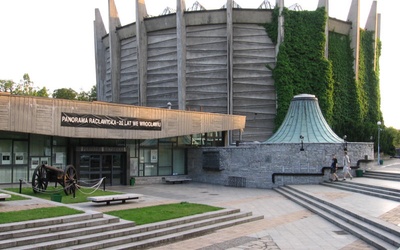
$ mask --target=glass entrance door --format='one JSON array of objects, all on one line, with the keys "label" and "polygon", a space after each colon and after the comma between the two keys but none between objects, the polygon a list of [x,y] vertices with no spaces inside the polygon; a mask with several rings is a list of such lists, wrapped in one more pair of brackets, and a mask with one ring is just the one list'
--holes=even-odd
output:
[{"label": "glass entrance door", "polygon": [[80,160],[79,165],[77,168],[81,181],[90,181],[92,184],[94,180],[99,180],[104,177],[106,178],[105,181],[107,185],[124,185],[126,178],[126,168],[123,159],[124,153],[111,154],[103,153],[99,154],[93,153],[80,153]]}]

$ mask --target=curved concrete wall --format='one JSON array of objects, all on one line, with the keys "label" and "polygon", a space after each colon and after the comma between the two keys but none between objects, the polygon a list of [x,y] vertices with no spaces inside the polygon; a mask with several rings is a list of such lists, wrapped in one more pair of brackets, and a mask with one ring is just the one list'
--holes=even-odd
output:
[{"label": "curved concrete wall", "polygon": [[[99,101],[116,102],[134,105],[143,105],[151,107],[165,107],[168,102],[172,102],[172,108],[217,113],[247,115],[246,126],[242,139],[246,141],[264,141],[272,135],[276,110],[276,95],[271,70],[266,67],[267,64],[274,68],[275,62],[275,47],[264,29],[260,24],[270,21],[272,16],[272,10],[257,10],[225,9],[210,11],[188,12],[183,13],[184,32],[177,32],[177,14],[144,19],[143,28],[145,32],[146,46],[141,46],[137,39],[137,24],[132,24],[122,27],[116,27],[117,36],[119,40],[119,48],[110,48],[120,54],[119,67],[114,66],[110,56],[109,35],[102,36],[103,51],[96,51],[97,55],[104,58],[106,71],[104,79],[98,79]],[[234,131],[229,140],[232,144],[239,139],[239,131]],[[116,87],[112,80],[112,72],[117,71],[120,76]],[[140,75],[140,65],[146,61],[144,77]],[[184,81],[178,79],[179,72],[183,72]],[[185,48],[180,48],[177,44],[184,44]],[[182,103],[178,103],[183,96]]]},{"label": "curved concrete wall", "polygon": [[[165,107],[171,101],[173,109],[190,110],[198,110],[217,113],[246,115],[246,127],[241,138],[238,131],[230,133],[228,141],[232,144],[237,140],[250,141],[265,141],[273,134],[276,111],[276,95],[271,70],[275,65],[278,48],[271,41],[262,25],[271,21],[273,10],[261,9],[233,9],[232,1],[228,0],[226,9],[184,12],[185,7],[178,4],[177,13],[145,19],[147,14],[142,2],[138,2],[138,9],[136,22],[122,27],[118,26],[119,20],[115,20],[115,13],[110,11],[109,15],[110,21],[109,34],[105,34],[101,15],[96,15],[95,26],[96,59],[98,100],[150,107]],[[358,37],[359,17],[358,9],[352,7],[349,13],[348,21],[343,21],[333,18],[328,19],[327,30],[350,36],[355,41]],[[357,65],[358,46],[356,42],[353,46]],[[359,0],[352,0],[352,6],[359,6]],[[326,57],[328,52],[326,47]]]}]

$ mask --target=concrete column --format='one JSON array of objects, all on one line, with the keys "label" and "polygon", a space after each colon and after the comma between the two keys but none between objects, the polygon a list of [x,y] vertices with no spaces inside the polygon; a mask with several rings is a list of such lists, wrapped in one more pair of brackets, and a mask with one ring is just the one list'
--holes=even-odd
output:
[{"label": "concrete column", "polygon": [[185,8],[186,10],[185,4],[185,0],[177,0],[176,18],[177,26],[176,24],[177,30],[177,69],[178,83],[177,81],[178,87],[178,109],[182,110],[186,110],[186,24],[184,14]]},{"label": "concrete column", "polygon": [[277,58],[279,51],[280,44],[283,42],[284,38],[284,18],[282,15],[283,10],[284,6],[284,0],[276,0],[276,7],[277,5],[279,9],[278,26],[278,34],[276,48],[276,55],[275,57],[277,61]]},{"label": "concrete column", "polygon": [[381,35],[380,37],[381,27],[381,15],[379,12],[377,16],[377,20],[378,18],[377,23],[377,29],[376,27],[377,31],[377,38],[380,39]]},{"label": "concrete column", "polygon": [[137,62],[138,72],[139,94],[139,105],[146,106],[147,102],[147,90],[146,92],[147,86],[147,33],[146,28],[144,23],[144,19],[147,15],[147,12],[144,0],[136,0],[136,29],[137,51]]},{"label": "concrete column", "polygon": [[121,25],[116,7],[114,0],[109,0],[108,5],[109,3],[109,38],[110,58],[111,74],[112,102],[118,103],[120,98],[120,60],[121,50],[120,41],[119,37],[117,33],[117,27],[120,27]]},{"label": "concrete column", "polygon": [[[226,23],[227,48],[227,93],[228,91],[227,100],[227,114],[232,114],[234,113],[233,106],[233,1],[231,0],[227,0],[226,7],[226,16],[227,14]],[[232,131],[229,131],[228,139],[228,143],[233,143],[232,138],[233,136]]]},{"label": "concrete column", "polygon": [[229,114],[233,114],[233,1],[231,0],[227,0],[226,9],[227,20],[226,22],[227,47],[227,88],[228,92],[227,109],[227,113]]},{"label": "concrete column", "polygon": [[374,50],[374,71],[376,68],[376,52],[377,48],[378,30],[378,22],[377,5],[377,1],[373,1],[371,6],[368,18],[366,24],[365,29],[369,31],[373,31],[374,33],[374,42],[373,46]]},{"label": "concrete column", "polygon": [[328,55],[329,37],[329,4],[329,0],[319,0],[318,7],[318,8],[323,7],[325,7],[325,10],[327,14],[327,19],[325,25],[325,35],[326,39],[325,48],[325,58],[328,59]]},{"label": "concrete column", "polygon": [[[280,45],[284,40],[284,18],[282,14],[284,6],[284,0],[276,0],[276,7],[277,5],[279,9],[278,26],[278,34],[275,52],[275,61],[277,62],[278,55],[279,53]],[[277,110],[278,108],[278,95],[276,91],[275,98],[275,106]]]},{"label": "concrete column", "polygon": [[106,50],[104,45],[102,39],[107,33],[100,13],[99,9],[95,9],[94,33],[95,56],[96,74],[96,78],[97,100],[100,101],[105,101],[105,95],[104,90],[106,78],[106,62],[105,58],[106,58],[105,52]]},{"label": "concrete column", "polygon": [[348,16],[348,21],[352,21],[352,28],[350,32],[351,46],[353,50],[354,56],[354,61],[353,68],[355,75],[355,79],[357,80],[358,78],[359,58],[359,54],[360,32],[360,26],[359,22],[360,18],[360,0],[352,0]]}]

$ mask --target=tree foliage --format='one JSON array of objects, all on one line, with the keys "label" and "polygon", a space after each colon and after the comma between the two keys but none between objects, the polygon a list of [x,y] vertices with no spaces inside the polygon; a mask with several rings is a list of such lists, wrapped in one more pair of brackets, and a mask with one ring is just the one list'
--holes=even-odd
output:
[{"label": "tree foliage", "polygon": [[77,99],[78,93],[74,90],[70,88],[60,88],[62,89],[57,89],[53,91],[52,97],[54,98],[61,99],[73,100]]},{"label": "tree foliage", "polygon": [[[40,88],[35,86],[33,80],[32,82],[28,74],[24,74],[22,80],[18,83],[13,82],[15,81],[9,80],[0,80],[0,92],[7,92],[13,95],[38,96],[39,97],[50,97],[49,90],[45,87]],[[55,98],[73,100],[89,101],[93,101],[97,100],[97,95],[96,86],[94,85],[91,90],[86,92],[82,90],[79,93],[74,90],[70,88],[64,88],[53,90],[52,97]]]},{"label": "tree foliage", "polygon": [[93,86],[90,91],[84,92],[86,91],[81,91],[81,92],[77,94],[77,100],[86,101],[96,101],[97,99],[97,91],[96,86]]},{"label": "tree foliage", "polygon": [[50,91],[45,87],[41,88],[35,87],[28,74],[24,74],[23,79],[18,83],[13,82],[15,81],[9,80],[0,80],[0,91],[4,92],[8,92],[14,95],[35,96],[45,97],[49,97],[48,91]]}]

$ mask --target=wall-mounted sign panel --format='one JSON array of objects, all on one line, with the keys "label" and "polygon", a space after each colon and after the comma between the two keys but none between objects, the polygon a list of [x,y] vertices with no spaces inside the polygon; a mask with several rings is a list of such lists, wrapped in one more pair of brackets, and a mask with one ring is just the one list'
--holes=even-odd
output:
[{"label": "wall-mounted sign panel", "polygon": [[156,120],[142,119],[127,117],[119,117],[99,115],[87,114],[83,114],[69,113],[61,112],[61,126],[74,127],[104,128],[111,129],[122,129],[145,130],[162,130],[162,125],[161,120]]}]

